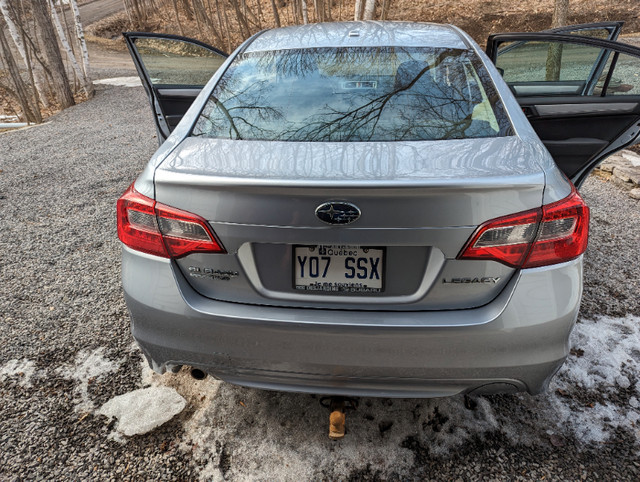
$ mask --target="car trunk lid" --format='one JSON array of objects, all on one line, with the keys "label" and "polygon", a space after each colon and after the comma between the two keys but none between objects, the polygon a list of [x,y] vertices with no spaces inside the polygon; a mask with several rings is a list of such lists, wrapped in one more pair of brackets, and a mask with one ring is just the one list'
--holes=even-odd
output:
[{"label": "car trunk lid", "polygon": [[[541,206],[545,175],[534,160],[545,154],[543,149],[514,137],[444,141],[376,143],[317,143],[240,141],[188,138],[156,169],[155,180],[157,201],[200,215],[208,221],[229,254],[192,254],[176,261],[176,265],[198,293],[215,299],[256,304],[352,309],[419,310],[468,308],[485,304],[499,294],[515,270],[494,261],[454,259],[478,225],[490,219]],[[318,255],[316,270],[325,268],[327,250],[331,250],[332,271],[335,266],[354,276],[352,280],[373,288],[360,290],[310,289],[300,284],[301,263]],[[360,218],[348,225],[326,224],[315,214],[319,206],[329,202],[349,203],[360,209]]]}]

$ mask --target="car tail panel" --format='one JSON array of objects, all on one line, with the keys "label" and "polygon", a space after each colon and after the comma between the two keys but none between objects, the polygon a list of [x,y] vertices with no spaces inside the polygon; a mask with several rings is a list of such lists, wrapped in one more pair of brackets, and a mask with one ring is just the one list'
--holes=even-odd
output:
[{"label": "car tail panel", "polygon": [[[486,304],[498,295],[516,270],[496,260],[455,260],[476,229],[484,221],[514,212],[540,208],[545,178],[537,164],[526,162],[528,146],[514,137],[491,140],[382,144],[378,143],[348,144],[347,153],[328,144],[272,143],[272,153],[268,158],[259,143],[237,141],[232,145],[214,140],[187,140],[155,171],[156,202],[203,221],[201,230],[228,253],[196,252],[172,257],[196,291],[212,299],[255,304],[350,309],[429,310],[469,308]],[[322,168],[304,161],[291,163],[302,154],[301,159],[314,159]],[[473,147],[484,150],[480,157]],[[169,222],[159,221],[160,228]]]}]

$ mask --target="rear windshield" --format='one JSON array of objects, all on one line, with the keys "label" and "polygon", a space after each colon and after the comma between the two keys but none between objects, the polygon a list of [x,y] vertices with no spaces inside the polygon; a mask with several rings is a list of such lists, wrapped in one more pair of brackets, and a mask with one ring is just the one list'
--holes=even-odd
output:
[{"label": "rear windshield", "polygon": [[487,71],[472,51],[451,49],[383,47],[301,49],[245,53],[238,56],[219,81],[196,123],[192,135],[205,137],[229,139],[295,141],[410,141],[493,137],[510,135],[510,124]]}]

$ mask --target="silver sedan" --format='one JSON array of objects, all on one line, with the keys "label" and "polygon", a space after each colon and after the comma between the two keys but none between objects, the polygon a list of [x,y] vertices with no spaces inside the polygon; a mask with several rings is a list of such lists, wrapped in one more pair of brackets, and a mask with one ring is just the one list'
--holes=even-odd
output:
[{"label": "silver sedan", "polygon": [[160,373],[189,365],[231,383],[260,388],[353,396],[436,397],[460,393],[541,392],[564,361],[580,303],[582,287],[582,256],[587,246],[589,210],[575,189],[605,156],[636,141],[640,111],[637,80],[624,69],[638,60],[639,50],[614,42],[621,26],[614,22],[535,34],[500,34],[489,39],[487,56],[469,36],[453,26],[394,22],[350,22],[289,27],[257,33],[230,55],[194,40],[170,35],[127,33],[126,40],[148,93],[162,145],[142,173],[118,201],[118,232],[123,245],[123,284],[135,338],[153,369]]}]

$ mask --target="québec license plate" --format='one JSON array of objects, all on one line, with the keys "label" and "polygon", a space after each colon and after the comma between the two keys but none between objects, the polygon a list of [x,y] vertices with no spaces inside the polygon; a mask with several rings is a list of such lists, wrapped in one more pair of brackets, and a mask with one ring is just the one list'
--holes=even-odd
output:
[{"label": "qu\u00e9bec license plate", "polygon": [[306,246],[294,246],[293,254],[294,278],[294,286],[296,290],[342,293],[377,293],[383,291],[385,248],[378,248],[344,245],[322,245]]}]

